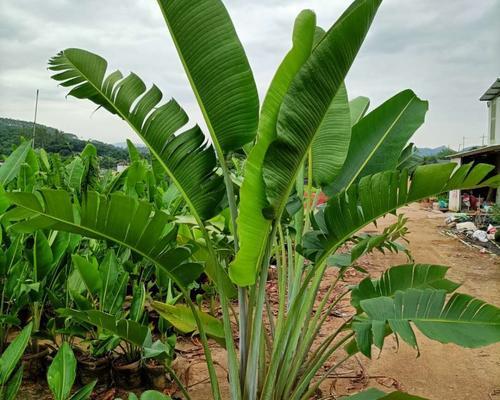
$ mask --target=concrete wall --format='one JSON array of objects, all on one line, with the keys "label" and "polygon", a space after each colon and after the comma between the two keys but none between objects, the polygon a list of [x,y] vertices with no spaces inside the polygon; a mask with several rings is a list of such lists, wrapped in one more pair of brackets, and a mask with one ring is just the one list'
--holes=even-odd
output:
[{"label": "concrete wall", "polygon": [[496,98],[488,102],[488,132],[489,144],[491,145],[500,143],[500,97],[496,97]]},{"label": "concrete wall", "polygon": [[[448,207],[450,211],[460,212],[461,202],[461,191],[459,190],[453,190],[449,192],[449,203]],[[457,163],[457,169],[461,164],[461,158],[455,158],[450,160],[453,162]]]}]

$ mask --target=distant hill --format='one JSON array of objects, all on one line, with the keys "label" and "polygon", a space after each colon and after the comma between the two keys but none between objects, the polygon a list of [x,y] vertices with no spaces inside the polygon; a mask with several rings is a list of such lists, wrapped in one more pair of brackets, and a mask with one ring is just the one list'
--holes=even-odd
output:
[{"label": "distant hill", "polygon": [[[134,143],[134,145],[139,151],[143,153],[147,153],[148,151],[147,147],[142,143]],[[120,142],[116,143],[113,143],[113,146],[124,149],[127,149],[127,142]]]},{"label": "distant hill", "polygon": [[430,156],[434,156],[444,151],[448,150],[448,147],[443,145],[438,147],[432,148],[425,148],[427,147],[421,148],[417,148],[417,154],[423,157]]},{"label": "distant hill", "polygon": [[[58,153],[63,157],[72,155],[81,152],[88,142],[92,143],[96,148],[99,156],[101,157],[101,165],[105,168],[112,168],[120,161],[128,160],[128,153],[126,149],[120,148],[113,145],[94,140],[85,141],[80,139],[75,135],[70,133],[66,133],[54,128],[39,124],[36,124],[35,147],[41,147],[50,153]],[[6,118],[0,118],[0,154],[5,156],[11,153],[13,148],[19,144],[22,136],[27,139],[32,138],[33,130],[33,123],[31,122]]]}]

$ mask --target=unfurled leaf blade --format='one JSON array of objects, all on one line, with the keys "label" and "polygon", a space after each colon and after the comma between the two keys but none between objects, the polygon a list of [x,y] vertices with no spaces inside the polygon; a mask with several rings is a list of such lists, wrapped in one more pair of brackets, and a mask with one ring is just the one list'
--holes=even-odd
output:
[{"label": "unfurled leaf blade", "polygon": [[18,146],[10,155],[0,167],[0,185],[5,185],[15,179],[19,172],[22,164],[25,162],[27,156],[31,149],[32,141],[25,141]]},{"label": "unfurled leaf blade", "polygon": [[20,387],[22,382],[23,374],[23,366],[21,365],[16,372],[9,380],[6,384],[5,392],[4,397],[2,400],[15,400]]},{"label": "unfurled leaf blade", "polygon": [[376,280],[372,280],[368,277],[364,279],[352,289],[351,300],[352,305],[359,309],[361,301],[371,298],[384,296],[389,297],[393,297],[398,290],[404,290],[412,288],[417,289],[424,289],[429,288],[442,289],[449,293],[454,291],[461,285],[445,278],[448,268],[440,265],[422,264],[406,264],[392,267],[385,271],[380,278]]},{"label": "unfurled leaf blade", "polygon": [[[152,304],[153,308],[164,318],[180,331],[184,333],[189,333],[197,330],[197,325],[192,310],[188,307],[184,305],[172,305],[155,301]],[[222,339],[224,338],[224,332],[222,322],[216,318],[198,310],[198,314],[205,330],[208,335],[215,338]]]},{"label": "unfurled leaf blade", "polygon": [[[68,192],[58,190],[42,189],[40,193],[43,201],[33,193],[14,192],[6,194],[10,201],[26,211],[25,220],[14,225],[13,229],[24,231],[47,228],[80,234],[93,238],[109,240],[128,247],[147,258],[160,267],[181,286],[186,286],[199,276],[203,269],[201,264],[190,263],[185,269],[183,263],[190,257],[190,250],[186,247],[176,247],[176,232],[172,225],[168,224],[170,218],[167,214],[148,203],[116,193],[108,197],[94,192],[88,192],[84,197],[78,214]],[[129,218],[122,218],[125,214]]]},{"label": "unfurled leaf blade", "polygon": [[407,394],[403,392],[397,391],[392,392],[388,394],[374,388],[370,388],[354,395],[346,396],[341,397],[340,400],[426,400],[424,398]]},{"label": "unfurled leaf blade", "polygon": [[54,259],[53,255],[52,250],[47,239],[45,235],[42,231],[37,231],[34,236],[33,257],[32,263],[34,268],[35,276],[37,283],[47,276],[54,265],[53,263]]},{"label": "unfurled leaf blade", "polygon": [[332,195],[346,189],[361,177],[388,170],[396,169],[400,154],[410,138],[423,123],[428,107],[428,103],[419,99],[411,90],[406,90],[399,93],[368,114],[353,126],[352,137],[345,163],[339,175],[330,183],[325,190],[328,194]]},{"label": "unfurled leaf blade", "polygon": [[55,400],[66,400],[69,396],[72,387],[76,376],[76,359],[70,346],[67,342],[64,342],[59,349],[47,372],[47,383],[54,396]]},{"label": "unfurled leaf blade", "polygon": [[148,334],[149,328],[134,321],[117,317],[101,311],[91,310],[82,311],[67,309],[60,309],[57,310],[59,314],[67,317],[71,317],[79,321],[85,322],[108,331],[137,346],[142,346]]},{"label": "unfurled leaf blade", "polygon": [[72,88],[68,95],[91,101],[124,119],[146,144],[180,191],[186,201],[200,220],[213,216],[224,192],[221,178],[216,174],[216,160],[213,148],[206,145],[205,137],[198,126],[179,132],[188,123],[188,116],[174,99],[160,105],[163,94],[154,84],[148,91],[145,84],[136,74],[132,73],[125,77],[118,70],[107,75],[107,62],[102,57],[84,50],[76,49],[66,49],[58,54],[49,61],[49,69],[58,72],[52,77],[63,86]]},{"label": "unfurled leaf blade", "polygon": [[65,182],[68,187],[78,192],[80,191],[82,185],[85,168],[84,164],[81,158],[77,156],[65,167]]},{"label": "unfurled leaf blade", "polygon": [[299,170],[302,166],[308,150],[327,112],[362,44],[381,1],[377,0],[356,0],[329,30],[314,49],[311,55],[295,77],[286,94],[280,109],[277,124],[277,139],[272,142],[266,153],[263,170],[267,198],[270,202],[269,217],[275,218],[281,215]]},{"label": "unfurled leaf blade", "polygon": [[481,187],[496,187],[500,185],[500,175],[488,178],[486,174],[494,168],[481,163],[471,168],[471,165],[463,165],[456,169],[456,164],[452,163],[418,166],[409,181],[407,171],[387,171],[364,177],[358,183],[351,186],[348,191],[343,191],[330,199],[325,208],[318,211],[314,217],[322,229],[307,233],[304,240],[305,245],[309,244],[313,247],[306,249],[309,258],[317,261],[325,259],[341,244],[365,226],[390,212],[409,203],[447,191],[457,189],[469,189]]},{"label": "unfurled leaf blade", "polygon": [[96,380],[94,381],[89,383],[82,387],[76,392],[71,396],[69,400],[85,400],[89,398],[92,394],[94,388],[97,382]]},{"label": "unfurled leaf blade", "polygon": [[194,2],[188,2],[181,0],[159,0],[158,2],[194,92],[201,108],[215,144],[225,152],[237,149],[254,139],[257,127],[259,105],[256,85],[246,56],[224,4],[219,0],[201,0]]},{"label": "unfurled leaf blade", "polygon": [[[435,289],[426,289],[422,290],[410,288],[402,291],[396,291],[393,298],[384,296],[362,300],[360,304],[362,310],[366,313],[366,317],[362,315],[357,317],[361,324],[368,324],[367,337],[363,338],[357,336],[358,345],[365,355],[370,356],[370,349],[359,342],[369,340],[372,334],[374,343],[381,347],[385,335],[377,335],[373,328],[374,324],[388,324],[392,331],[412,346],[417,347],[416,338],[410,323],[414,324],[425,336],[442,343],[453,343],[463,347],[474,348],[500,342],[500,309],[468,295],[462,294],[454,294],[446,303],[446,291]],[[355,331],[359,329],[359,325],[353,324]]]},{"label": "unfurled leaf blade", "polygon": [[98,265],[94,263],[88,261],[84,258],[79,255],[75,254],[71,256],[73,263],[80,275],[83,281],[89,292],[93,295],[97,295],[102,287],[102,280],[98,270]]},{"label": "unfurled leaf blade", "polygon": [[164,394],[160,392],[153,390],[147,390],[141,394],[141,396],[140,400],[171,400],[171,397]]},{"label": "unfurled leaf blade", "polygon": [[232,280],[240,286],[247,286],[255,283],[256,267],[261,264],[272,222],[264,217],[263,210],[267,205],[264,181],[262,175],[262,168],[264,157],[269,145],[276,137],[276,124],[281,104],[287,90],[294,77],[309,56],[312,49],[314,38],[316,19],[313,12],[307,10],[301,12],[295,22],[293,34],[293,46],[280,65],[271,83],[263,103],[256,142],[245,164],[244,178],[241,190],[238,223],[239,231],[240,247],[235,260],[230,266],[229,273]]},{"label": "unfurled leaf blade", "polygon": [[312,170],[312,174],[314,182],[317,186],[323,186],[332,182],[340,171],[345,161],[351,137],[351,120],[346,88],[344,84],[341,84],[338,91],[333,100],[311,144]]},{"label": "unfurled leaf blade", "polygon": [[361,96],[355,98],[349,102],[350,115],[351,119],[351,127],[358,123],[360,119],[364,116],[370,104],[369,98]]},{"label": "unfurled leaf blade", "polygon": [[0,360],[0,385],[5,385],[9,379],[12,373],[22,356],[24,352],[29,340],[31,336],[32,327],[32,323],[28,324],[19,334],[9,345],[6,349],[1,356]]}]

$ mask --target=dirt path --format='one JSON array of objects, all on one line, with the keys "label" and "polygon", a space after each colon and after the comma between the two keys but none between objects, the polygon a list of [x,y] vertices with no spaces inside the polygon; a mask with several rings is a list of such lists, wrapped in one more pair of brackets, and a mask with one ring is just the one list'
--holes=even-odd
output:
[{"label": "dirt path", "polygon": [[[398,385],[410,393],[437,400],[445,399],[462,400],[491,400],[500,399],[500,345],[494,345],[480,349],[462,349],[454,345],[443,345],[429,340],[421,335],[416,335],[420,345],[421,355],[416,359],[416,352],[403,343],[397,352],[394,341],[390,341],[379,359],[374,360],[360,359],[365,363],[368,376],[379,375],[389,377],[371,380],[369,385],[383,383],[387,386]],[[472,249],[457,240],[442,235],[438,232],[444,224],[443,214],[421,210],[418,205],[413,205],[403,210],[409,218],[408,225],[410,243],[409,247],[416,262],[439,264],[450,266],[449,277],[458,282],[464,282],[459,291],[473,295],[495,305],[500,306],[500,263],[497,257],[487,254],[482,254],[476,249]],[[371,264],[371,271],[377,271],[377,276],[388,266],[405,262],[403,255],[388,255],[376,254],[367,257]],[[394,220],[391,216],[379,222],[379,230]]]}]

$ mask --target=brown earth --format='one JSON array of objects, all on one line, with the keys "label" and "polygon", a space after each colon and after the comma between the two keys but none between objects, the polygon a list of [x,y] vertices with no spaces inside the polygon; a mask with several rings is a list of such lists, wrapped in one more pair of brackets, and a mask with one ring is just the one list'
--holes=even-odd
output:
[{"label": "brown earth", "polygon": [[[416,352],[407,345],[402,344],[396,353],[394,340],[384,351],[378,360],[362,360],[366,367],[368,376],[381,375],[391,379],[375,379],[385,384],[389,383],[400,384],[405,391],[435,400],[447,399],[460,400],[491,400],[500,399],[500,345],[498,344],[479,349],[463,349],[451,344],[445,345],[431,341],[417,333],[421,354],[416,359]],[[408,238],[410,242],[409,247],[416,262],[446,265],[451,267],[448,275],[452,280],[464,283],[458,291],[470,294],[495,305],[500,306],[500,262],[497,256],[481,253],[478,249],[468,247],[458,240],[439,234],[445,225],[443,214],[420,209],[419,205],[412,205],[403,210],[409,219],[407,226],[410,231]],[[368,256],[375,272],[380,273],[387,267],[405,261],[402,255],[382,255],[381,253]],[[393,217],[380,221],[379,228],[387,224]]]},{"label": "brown earth", "polygon": [[[388,338],[381,356],[370,360],[361,355],[350,361],[336,371],[335,377],[327,380],[321,387],[321,399],[335,399],[342,395],[354,393],[367,387],[376,387],[385,391],[398,389],[433,400],[500,400],[500,344],[478,349],[463,349],[451,344],[445,345],[429,340],[416,331],[421,355],[403,342],[398,349],[394,339]],[[451,267],[447,277],[464,285],[458,291],[473,295],[495,305],[500,305],[500,261],[497,256],[481,252],[441,233],[445,226],[443,213],[422,209],[417,203],[401,210],[409,219],[407,225],[410,231],[407,237],[410,241],[408,247],[416,262],[446,265]],[[376,278],[388,267],[409,262],[404,254],[376,253],[364,257],[359,263]],[[209,386],[202,379],[204,367],[199,363],[190,370],[190,384],[196,383],[190,390],[193,400],[211,399]],[[353,312],[346,300],[335,309],[334,315],[322,330],[324,336],[342,322],[342,318]],[[226,381],[224,353],[215,348],[214,359],[220,363],[219,370],[224,398],[229,398]],[[365,231],[374,232],[379,231],[396,220],[392,215],[378,221],[378,229],[372,225]],[[336,276],[333,269],[327,271],[322,286],[322,294]],[[356,271],[348,274],[347,283],[351,284],[359,281],[364,276]],[[270,291],[276,288],[271,282]]]},{"label": "brown earth", "polygon": [[[444,345],[428,340],[417,332],[421,355],[417,358],[417,352],[403,342],[398,349],[394,340],[389,337],[380,357],[369,360],[363,356],[352,359],[336,371],[334,376],[326,380],[321,387],[321,399],[335,399],[342,395],[353,393],[367,387],[377,387],[385,391],[398,389],[433,400],[500,400],[500,344],[478,349],[462,349],[454,345]],[[463,284],[459,291],[473,295],[495,305],[500,305],[500,263],[497,256],[481,252],[439,232],[444,226],[444,215],[438,212],[425,210],[415,204],[402,210],[409,219],[407,225],[410,231],[407,236],[410,241],[409,248],[416,262],[447,265],[451,267],[448,277]],[[203,360],[203,353],[197,339],[179,338],[178,350],[180,354],[175,364],[181,378],[187,384],[192,400],[203,400],[212,398]],[[398,254],[386,254],[376,253],[364,257],[359,263],[376,277],[389,266],[407,263],[406,255]],[[214,343],[212,347],[224,398],[229,399],[224,351]],[[347,300],[334,309],[332,317],[322,329],[322,335],[330,332],[353,312]],[[24,385],[18,398],[43,400],[42,389]],[[322,294],[335,277],[335,270],[329,269],[322,284]],[[370,232],[379,231],[395,220],[390,216],[379,221],[378,228],[371,226]],[[349,273],[345,285],[358,282],[364,275],[354,271]],[[275,282],[269,282],[270,293],[275,292]],[[104,394],[97,398],[105,398]]]}]

